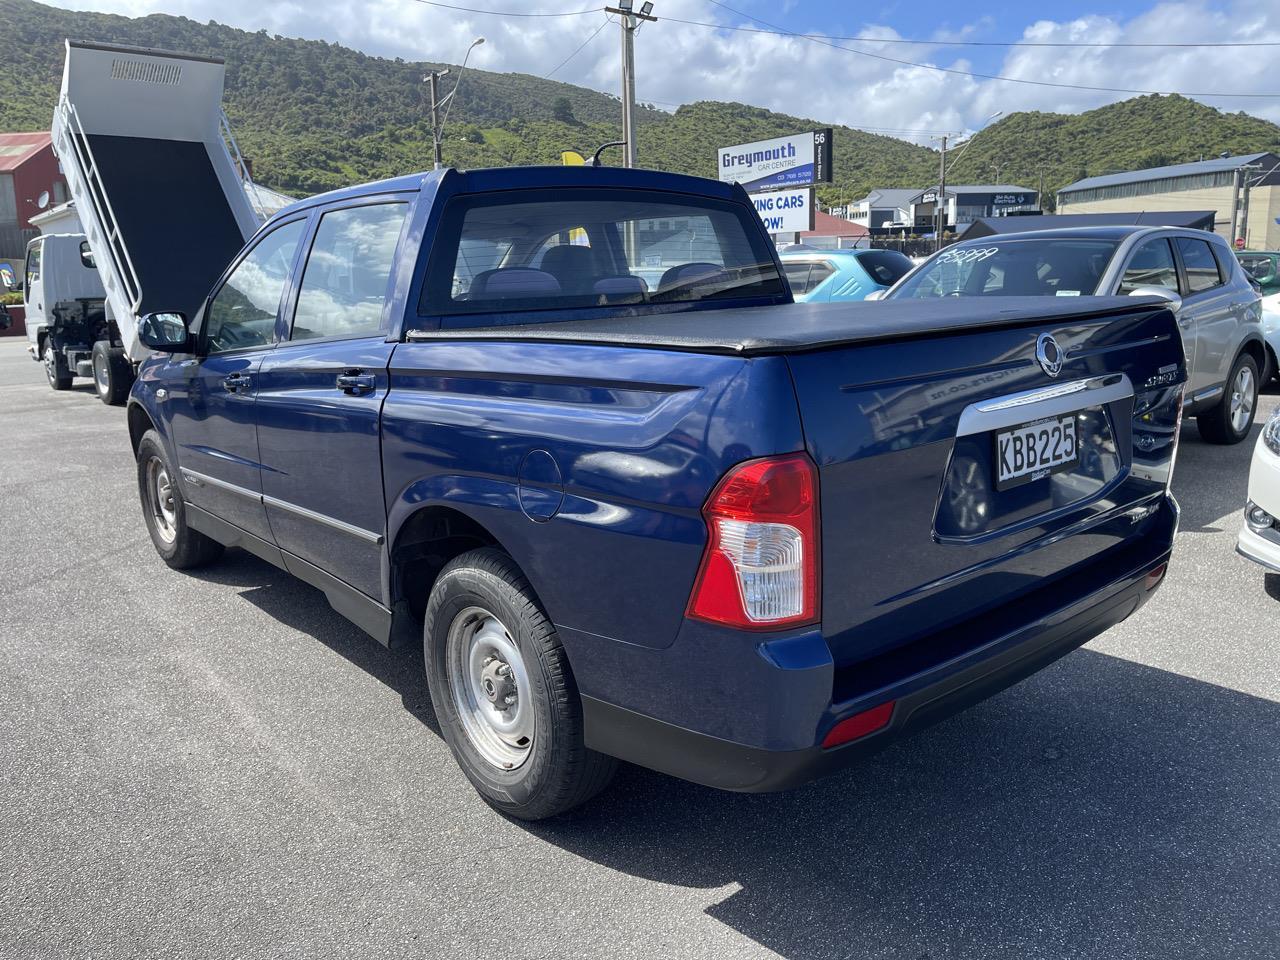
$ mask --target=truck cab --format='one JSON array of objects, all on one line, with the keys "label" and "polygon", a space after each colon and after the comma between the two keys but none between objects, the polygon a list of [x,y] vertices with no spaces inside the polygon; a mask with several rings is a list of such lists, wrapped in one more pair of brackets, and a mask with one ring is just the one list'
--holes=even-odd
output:
[{"label": "truck cab", "polygon": [[50,234],[34,238],[27,246],[24,265],[23,292],[29,353],[33,359],[44,363],[51,385],[56,389],[67,389],[80,361],[88,359],[88,351],[80,351],[77,344],[55,343],[48,337],[60,315],[82,314],[105,324],[105,293],[87,238],[82,234]]}]

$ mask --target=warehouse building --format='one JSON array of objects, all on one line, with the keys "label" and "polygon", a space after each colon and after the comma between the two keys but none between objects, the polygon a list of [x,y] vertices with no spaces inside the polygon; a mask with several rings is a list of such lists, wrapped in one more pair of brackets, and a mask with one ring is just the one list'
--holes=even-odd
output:
[{"label": "warehouse building", "polygon": [[851,221],[871,230],[884,228],[889,222],[910,223],[910,212],[911,200],[920,192],[913,188],[879,188],[873,190],[865,197],[850,204],[847,211],[847,218]]},{"label": "warehouse building", "polygon": [[48,132],[19,133],[0,133],[0,256],[18,258],[23,257],[26,242],[38,232],[30,223],[31,218],[49,207],[67,201],[67,187],[52,149],[51,136]]},{"label": "warehouse building", "polygon": [[1139,210],[1149,213],[1163,211],[1214,210],[1214,231],[1231,241],[1232,211],[1236,196],[1240,197],[1237,233],[1251,249],[1280,249],[1280,180],[1280,157],[1269,151],[1086,178],[1061,189],[1057,195],[1060,214],[1108,213]]},{"label": "warehouse building", "polygon": [[[988,217],[1016,215],[1023,213],[1040,213],[1037,191],[1022,186],[1021,185],[948,185],[945,192],[943,204],[946,231],[960,230],[976,220]],[[931,232],[936,222],[939,189],[935,186],[915,193],[910,200],[911,222],[917,232]]]}]

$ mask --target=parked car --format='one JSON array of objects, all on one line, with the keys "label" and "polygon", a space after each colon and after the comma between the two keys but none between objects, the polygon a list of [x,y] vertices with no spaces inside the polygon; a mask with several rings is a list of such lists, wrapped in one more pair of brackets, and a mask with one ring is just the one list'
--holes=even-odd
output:
[{"label": "parked car", "polygon": [[886,289],[911,270],[913,263],[898,251],[873,249],[843,250],[820,250],[798,246],[781,251],[780,258],[794,298],[799,302],[859,301],[873,291]]},{"label": "parked car", "polygon": [[1261,296],[1263,334],[1268,350],[1268,368],[1273,378],[1280,373],[1280,332],[1280,252],[1260,251],[1247,251],[1236,254],[1242,267],[1256,283]]},{"label": "parked car", "polygon": [[[998,310],[980,302],[793,305],[772,242],[742,187],[653,171],[558,167],[435,172],[332,192],[289,207],[264,226],[218,280],[195,315],[148,313],[139,332],[155,355],[143,363],[127,411],[145,525],[160,557],[174,569],[199,567],[238,545],[321,589],[335,609],[383,643],[422,643],[432,705],[455,759],[487,802],[518,818],[556,815],[603,789],[619,758],[715,787],[746,791],[778,790],[831,771],[1015,682],[1135,612],[1163,578],[1178,517],[1170,486],[1185,369],[1172,313],[1161,300],[1019,299]],[[1170,440],[1141,451],[1130,441],[1139,423]],[[654,285],[631,269],[666,264]]]},{"label": "parked car", "polygon": [[1264,426],[1255,445],[1249,473],[1247,500],[1242,526],[1237,541],[1237,552],[1273,573],[1280,573],[1280,474],[1280,408],[1276,408]]},{"label": "parked car", "polygon": [[1280,293],[1280,252],[1268,251],[1240,251],[1236,255],[1244,271],[1257,282],[1264,296]]},{"label": "parked car", "polygon": [[1107,226],[1057,229],[991,237],[954,244],[937,253],[883,295],[887,301],[955,297],[1158,295],[1169,301],[1177,314],[1189,372],[1185,412],[1196,417],[1200,435],[1210,443],[1237,444],[1248,435],[1255,415],[1259,385],[1272,368],[1262,334],[1262,309],[1258,296],[1224,239],[1200,230],[1133,226]]}]

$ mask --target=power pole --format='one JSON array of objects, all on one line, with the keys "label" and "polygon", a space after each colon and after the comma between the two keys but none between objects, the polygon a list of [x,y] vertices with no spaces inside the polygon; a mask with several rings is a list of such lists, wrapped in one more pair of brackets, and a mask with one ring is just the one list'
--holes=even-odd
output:
[{"label": "power pole", "polygon": [[605,11],[619,16],[621,32],[622,90],[624,153],[624,167],[633,168],[636,162],[636,141],[634,125],[635,97],[634,36],[640,25],[639,21],[657,22],[657,18],[651,15],[652,2],[644,2],[639,11],[633,10],[633,0],[619,0],[619,7],[606,7]]},{"label": "power pole", "polygon": [[1233,174],[1233,184],[1232,207],[1230,233],[1230,241],[1233,250],[1238,233],[1237,228],[1238,227],[1240,200],[1240,193],[1242,177],[1242,168],[1237,168]]},{"label": "power pole", "polygon": [[449,69],[437,71],[433,70],[423,79],[429,83],[434,169],[438,170],[442,168],[442,155],[441,134],[439,118],[438,80],[450,73]]},{"label": "power pole", "polygon": [[1037,194],[1038,208],[1040,213],[1044,214],[1044,171],[1042,167],[1039,173],[1039,178]]},{"label": "power pole", "polygon": [[[1260,163],[1244,165],[1236,171],[1236,178],[1237,190],[1243,195],[1238,198],[1239,202],[1235,203],[1237,198],[1233,196],[1233,222],[1231,243],[1234,250],[1237,238],[1244,238],[1247,246],[1248,228],[1248,209],[1252,182],[1248,171],[1262,168]],[[1239,212],[1238,216],[1239,226],[1238,233],[1236,226],[1237,217],[1235,211],[1238,205]]]},{"label": "power pole", "polygon": [[946,221],[945,203],[946,185],[946,156],[948,140],[948,135],[944,134],[939,137],[932,137],[941,140],[939,188],[935,201],[936,226],[935,251],[941,250],[943,245],[943,233]]}]

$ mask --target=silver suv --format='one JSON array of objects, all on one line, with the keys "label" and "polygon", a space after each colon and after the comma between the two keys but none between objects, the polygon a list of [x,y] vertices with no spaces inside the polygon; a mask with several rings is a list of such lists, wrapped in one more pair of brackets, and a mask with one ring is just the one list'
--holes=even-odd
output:
[{"label": "silver suv", "polygon": [[1107,226],[1068,228],[993,236],[955,244],[933,255],[882,295],[881,300],[965,296],[1022,296],[1157,295],[1170,302],[1182,331],[1189,374],[1184,411],[1196,417],[1201,436],[1211,443],[1234,444],[1246,438],[1253,424],[1259,385],[1269,373],[1262,331],[1260,299],[1226,242],[1219,236],[1201,230],[1161,227]]}]

